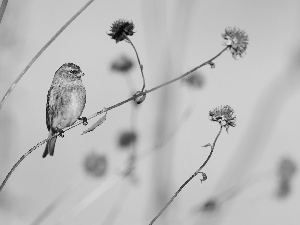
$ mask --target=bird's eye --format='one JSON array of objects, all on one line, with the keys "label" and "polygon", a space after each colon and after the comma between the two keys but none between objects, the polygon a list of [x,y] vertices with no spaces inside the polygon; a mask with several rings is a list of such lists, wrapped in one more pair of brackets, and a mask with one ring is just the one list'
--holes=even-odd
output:
[{"label": "bird's eye", "polygon": [[77,72],[77,70],[70,70],[69,72],[73,74],[76,74]]}]

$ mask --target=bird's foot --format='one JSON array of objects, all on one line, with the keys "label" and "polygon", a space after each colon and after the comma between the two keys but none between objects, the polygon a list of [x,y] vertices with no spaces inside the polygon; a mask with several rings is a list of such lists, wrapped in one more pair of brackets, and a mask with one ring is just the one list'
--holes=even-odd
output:
[{"label": "bird's foot", "polygon": [[62,129],[58,129],[57,131],[59,134],[57,135],[63,138],[64,136],[64,131]]},{"label": "bird's foot", "polygon": [[85,126],[88,125],[88,121],[86,117],[79,117],[78,119],[83,121],[83,125]]}]

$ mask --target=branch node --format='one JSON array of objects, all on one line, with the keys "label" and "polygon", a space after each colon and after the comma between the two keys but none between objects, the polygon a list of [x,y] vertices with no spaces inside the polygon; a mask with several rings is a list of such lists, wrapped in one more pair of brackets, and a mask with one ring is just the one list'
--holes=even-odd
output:
[{"label": "branch node", "polygon": [[209,143],[203,146],[201,147],[211,147],[213,146]]},{"label": "branch node", "polygon": [[141,104],[145,99],[146,97],[146,93],[139,91],[137,91],[134,95],[133,97],[135,97],[134,100],[137,104]]},{"label": "branch node", "polygon": [[208,62],[208,63],[211,67],[211,69],[214,69],[215,67],[215,63],[211,61]]}]

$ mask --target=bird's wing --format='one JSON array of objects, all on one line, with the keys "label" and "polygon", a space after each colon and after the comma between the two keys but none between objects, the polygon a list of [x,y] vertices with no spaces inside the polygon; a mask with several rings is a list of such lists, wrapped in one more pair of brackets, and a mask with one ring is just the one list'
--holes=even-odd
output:
[{"label": "bird's wing", "polygon": [[50,100],[51,92],[53,88],[53,87],[52,85],[48,91],[47,97],[46,110],[46,123],[48,131],[50,131],[51,122],[50,115],[50,108],[49,104]]},{"label": "bird's wing", "polygon": [[52,130],[53,128],[53,120],[58,114],[59,105],[61,100],[60,99],[60,93],[57,87],[53,86],[51,86],[48,92],[47,98],[46,111],[46,123],[48,131]]}]

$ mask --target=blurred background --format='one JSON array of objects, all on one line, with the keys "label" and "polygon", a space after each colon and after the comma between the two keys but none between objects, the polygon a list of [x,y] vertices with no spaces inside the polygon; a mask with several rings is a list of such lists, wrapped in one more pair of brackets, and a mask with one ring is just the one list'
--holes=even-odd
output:
[{"label": "blurred background", "polygon": [[[134,51],[127,42],[116,43],[107,34],[112,23],[118,19],[133,20],[136,33],[130,38],[136,47],[143,65],[147,90],[180,75],[213,57],[224,48],[221,35],[227,27],[239,27],[249,35],[249,45],[244,58],[235,61],[228,50],[215,60],[216,69],[205,66],[185,79],[148,94],[145,101],[139,105],[130,102],[108,112],[106,121],[91,133],[80,135],[87,127],[79,126],[66,133],[64,138],[58,138],[54,157],[41,158],[45,145],[38,148],[19,165],[0,194],[0,224],[16,225],[21,224],[106,224],[148,224],[181,185],[198,169],[208,156],[210,150],[201,146],[213,141],[219,129],[219,125],[208,120],[208,111],[220,105],[230,105],[235,111],[238,126],[229,129],[229,134],[223,131],[217,143],[213,156],[203,170],[209,178],[201,183],[200,176],[192,180],[182,191],[162,216],[157,220],[155,224],[226,224],[299,224],[300,192],[299,165],[300,101],[300,40],[299,17],[300,5],[298,0],[274,1],[269,0],[257,1],[246,0],[212,1],[178,0],[153,1],[123,0],[102,1],[95,0],[46,50],[30,68],[7,99],[0,112],[0,176],[1,182],[18,159],[32,147],[48,136],[45,119],[46,96],[56,70],[65,62],[72,62],[80,66],[84,73],[83,82],[87,91],[87,101],[83,116],[88,116],[128,98],[142,88],[142,80]],[[10,0],[0,25],[0,98],[4,95],[14,80],[43,46],[87,1],[83,0],[34,0],[24,1]],[[94,123],[99,117],[89,121],[89,126]]]}]

